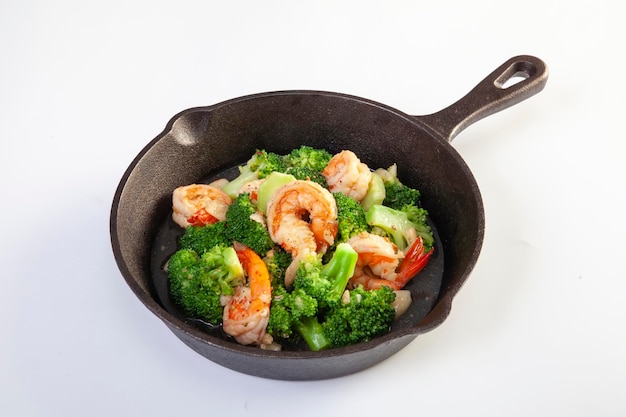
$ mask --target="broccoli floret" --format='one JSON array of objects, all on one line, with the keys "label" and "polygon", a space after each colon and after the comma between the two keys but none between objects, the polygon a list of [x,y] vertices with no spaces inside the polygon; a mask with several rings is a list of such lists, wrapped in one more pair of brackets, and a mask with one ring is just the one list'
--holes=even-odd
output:
[{"label": "broccoli floret", "polygon": [[339,244],[329,264],[322,264],[319,256],[312,254],[301,261],[291,292],[280,285],[274,288],[268,327],[268,331],[275,339],[285,341],[304,340],[311,350],[316,351],[333,347],[338,347],[366,341],[374,337],[387,332],[391,323],[395,316],[395,310],[391,304],[395,298],[395,294],[388,286],[380,290],[367,291],[360,287],[350,291],[346,290],[347,281],[352,276],[358,255],[347,243]]},{"label": "broccoli floret", "polygon": [[284,172],[286,168],[286,165],[282,156],[281,155],[263,150],[258,150],[249,161],[248,165],[251,170],[257,172],[257,177],[260,179],[264,178],[272,172]]},{"label": "broccoli floret", "polygon": [[320,256],[314,253],[310,253],[301,260],[294,279],[293,288],[302,290],[317,300],[320,308],[328,308],[339,302],[349,280],[353,275],[358,256],[355,250],[348,243],[339,243],[337,247],[328,263],[323,264]]},{"label": "broccoli floret", "polygon": [[190,249],[180,249],[170,257],[167,266],[171,295],[174,300],[188,317],[201,319],[214,325],[218,325],[222,323],[223,307],[220,302],[220,295],[234,295],[234,287],[243,283],[244,278],[242,265],[239,261],[235,251],[231,246],[215,246],[200,256],[194,251]]},{"label": "broccoli floret", "polygon": [[226,230],[228,239],[241,243],[250,248],[260,256],[263,257],[273,248],[274,244],[265,225],[250,217],[258,215],[256,206],[252,201],[248,193],[242,193],[237,196],[229,206],[226,213]]},{"label": "broccoli floret", "polygon": [[390,238],[394,244],[395,243],[399,250],[404,251],[413,243],[418,236],[422,236],[423,242],[427,252],[432,247],[434,240],[430,227],[426,222],[427,210],[411,205],[404,205],[400,211],[383,205],[373,205],[366,213],[366,218],[367,222],[372,228],[372,233],[377,233]]},{"label": "broccoli floret", "polygon": [[397,176],[397,166],[395,164],[387,169],[379,169],[374,172],[381,178],[384,186],[385,194],[382,204],[397,210],[399,210],[406,205],[413,205],[417,206],[420,196],[419,190],[407,186],[400,181]]},{"label": "broccoli floret", "polygon": [[323,149],[318,149],[304,145],[299,148],[293,150],[284,157],[287,167],[287,172],[299,180],[309,180],[317,183],[326,188],[328,187],[327,181],[322,172],[332,157],[330,153]]},{"label": "broccoli floret", "polygon": [[291,151],[284,159],[288,167],[303,168],[308,168],[314,171],[321,172],[326,166],[332,157],[332,155],[327,151],[323,149],[318,149],[304,145],[303,145],[298,148]]},{"label": "broccoli floret", "polygon": [[[288,309],[281,301],[282,298],[276,294],[276,289],[272,288],[272,301],[270,307],[270,314],[266,330],[273,338],[276,342],[291,339],[293,334],[293,321],[291,313]],[[277,298],[279,301],[273,301]]]},{"label": "broccoli floret", "polygon": [[289,167],[286,171],[287,174],[293,175],[296,179],[301,180],[309,180],[317,183],[325,188],[328,188],[328,184],[324,175],[323,175],[321,170],[317,170],[310,167]]},{"label": "broccoli floret", "polygon": [[318,305],[316,300],[301,290],[287,291],[284,286],[273,286],[269,320],[267,330],[268,333],[278,340],[284,340],[293,338],[297,323],[307,317],[312,317],[316,315],[318,310]]},{"label": "broccoli floret", "polygon": [[256,179],[263,179],[272,172],[285,172],[287,168],[283,157],[275,153],[262,150],[257,150],[253,156],[247,162],[247,163],[239,168],[240,174],[221,189],[232,198],[236,197],[240,188],[245,184]]},{"label": "broccoli floret", "polygon": [[406,205],[402,207],[401,211],[407,214],[408,220],[412,222],[416,231],[417,235],[422,237],[426,253],[431,249],[434,244],[434,239],[431,227],[428,225],[427,220],[428,213],[426,209],[412,205]]},{"label": "broccoli floret", "polygon": [[406,205],[415,205],[418,203],[420,196],[420,192],[416,189],[411,188],[399,182],[392,182],[388,183],[385,183],[385,198],[383,201],[383,205],[399,210]]},{"label": "broccoli floret", "polygon": [[277,245],[273,250],[269,251],[263,259],[267,267],[271,277],[272,286],[276,287],[284,285],[284,279],[285,273],[292,261],[292,255]]},{"label": "broccoli floret", "polygon": [[229,246],[231,243],[226,234],[226,222],[221,221],[213,224],[202,226],[188,226],[179,241],[180,247],[182,249],[191,249],[200,255],[217,245]]},{"label": "broccoli floret", "polygon": [[342,302],[337,304],[325,315],[325,319],[322,325],[324,333],[330,342],[332,347],[340,347],[368,341],[377,336],[387,333],[395,316],[395,310],[391,303],[395,300],[395,293],[388,287],[382,287],[376,290],[366,290],[360,286],[348,292],[342,298]]},{"label": "broccoli floret", "polygon": [[367,223],[365,213],[362,207],[357,201],[342,193],[336,192],[338,193],[333,193],[337,206],[338,235],[336,241],[339,243],[348,241],[352,236],[365,231],[369,231],[369,227]]},{"label": "broccoli floret", "polygon": [[[315,351],[327,348],[331,344],[323,334],[323,330],[316,317],[319,311],[317,300],[299,288],[289,291],[284,286],[284,279],[272,281],[272,297],[267,332],[277,341],[295,344],[304,339],[311,350]],[[275,265],[287,259],[282,257],[281,253],[277,251],[278,259],[271,259],[270,264]]]}]

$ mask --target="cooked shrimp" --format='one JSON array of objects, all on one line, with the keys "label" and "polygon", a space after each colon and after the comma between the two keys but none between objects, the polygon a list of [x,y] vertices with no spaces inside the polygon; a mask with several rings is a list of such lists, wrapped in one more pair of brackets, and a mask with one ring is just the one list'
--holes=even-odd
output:
[{"label": "cooked shrimp", "polygon": [[330,192],[318,184],[311,181],[297,180],[280,187],[269,202],[267,212],[268,230],[273,241],[281,246],[292,254],[307,251],[325,252],[327,248],[333,244],[338,230],[336,202]]},{"label": "cooked shrimp", "polygon": [[372,174],[367,165],[361,162],[357,156],[351,151],[344,150],[332,157],[328,164],[322,172],[327,181],[330,192],[341,192],[349,196],[358,201],[361,201],[367,193]]},{"label": "cooked shrimp", "polygon": [[223,319],[223,331],[232,336],[241,344],[269,345],[273,340],[266,332],[270,312],[271,292],[271,285],[270,276],[265,263],[256,253],[249,248],[236,242],[234,247],[246,273],[248,281],[247,286],[240,286],[236,288],[235,293],[225,305]]},{"label": "cooked shrimp", "polygon": [[314,252],[323,253],[333,244],[338,230],[336,202],[331,193],[315,182],[302,180],[288,182],[277,190],[268,204],[267,213],[267,221],[269,234],[273,241],[281,246],[293,255],[293,261],[286,273],[285,284],[290,285],[294,277],[300,259],[308,253]]},{"label": "cooked shrimp", "polygon": [[238,191],[238,194],[247,193],[249,194],[252,201],[256,202],[258,195],[258,191],[260,184],[264,181],[261,179],[256,179],[258,180],[253,180],[244,184]]},{"label": "cooked shrimp", "polygon": [[425,253],[422,238],[418,237],[406,254],[397,250],[397,248],[389,239],[365,232],[351,238],[348,242],[359,255],[355,272],[350,281],[352,285],[362,285],[367,289],[376,289],[386,285],[395,290],[400,290],[419,272],[424,268],[433,252],[433,249]]},{"label": "cooked shrimp", "polygon": [[347,241],[359,255],[354,274],[350,281],[353,286],[361,284],[366,289],[376,289],[382,286],[388,286],[395,290],[401,289],[394,282],[397,274],[396,271],[404,254],[387,238],[366,232],[362,232]]},{"label": "cooked shrimp", "polygon": [[198,225],[211,224],[225,219],[225,215],[228,207],[232,202],[231,198],[220,189],[211,185],[201,184],[192,184],[185,186],[179,187],[175,189],[172,196],[173,208],[173,220],[182,227],[185,228],[191,225]]},{"label": "cooked shrimp", "polygon": [[434,251],[434,247],[427,252],[425,250],[422,237],[418,236],[417,238],[409,248],[398,269],[398,273],[393,281],[401,288],[403,287],[426,266]]}]

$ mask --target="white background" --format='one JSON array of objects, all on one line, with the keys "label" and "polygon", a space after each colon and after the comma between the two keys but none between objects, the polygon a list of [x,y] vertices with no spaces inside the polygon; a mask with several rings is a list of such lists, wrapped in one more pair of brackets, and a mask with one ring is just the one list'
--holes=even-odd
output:
[{"label": "white background", "polygon": [[[314,2],[274,1],[5,1],[0,2],[0,185],[2,204],[0,315],[0,416],[145,416],[386,415],[395,407],[404,415],[441,416],[626,416],[626,332],[625,213],[626,171],[624,167],[626,95],[623,15],[615,1],[384,1],[336,1]],[[125,283],[114,262],[109,239],[109,211],[116,185],[130,162],[177,111],[252,93],[289,89],[331,90],[369,98],[416,116],[435,112],[457,100],[506,59],[519,54],[533,54],[546,61],[551,74],[543,93],[471,126],[452,142],[477,178],[485,204],[486,232],[481,258],[456,299],[449,319],[383,363],[352,376],[317,382],[286,382],[256,378],[225,369],[192,352],[140,303]]]}]

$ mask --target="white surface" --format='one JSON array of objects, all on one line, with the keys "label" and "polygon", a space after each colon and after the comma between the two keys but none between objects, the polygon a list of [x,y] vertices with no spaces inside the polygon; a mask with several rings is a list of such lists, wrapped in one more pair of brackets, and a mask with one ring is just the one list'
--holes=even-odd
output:
[{"label": "white surface", "polygon": [[[626,106],[623,14],[612,1],[577,2],[460,0],[447,2],[311,2],[13,1],[0,2],[0,118],[3,133],[0,151],[2,288],[0,292],[0,416],[134,415],[153,416],[228,415],[386,415],[392,407],[420,416],[622,416],[626,414],[626,298],[624,196],[626,180],[623,122]],[[116,187],[127,165],[177,111],[251,93],[287,89],[324,89],[366,97],[416,115],[434,112],[458,99],[505,60],[521,53],[541,57],[551,69],[547,87],[538,96],[468,127],[453,143],[475,174],[484,199],[487,224],[484,246],[478,265],[456,299],[449,320],[380,365],[346,378],[304,383],[263,380],[221,368],[187,348],[135,298],[117,270],[110,247],[108,226],[110,205]]]}]

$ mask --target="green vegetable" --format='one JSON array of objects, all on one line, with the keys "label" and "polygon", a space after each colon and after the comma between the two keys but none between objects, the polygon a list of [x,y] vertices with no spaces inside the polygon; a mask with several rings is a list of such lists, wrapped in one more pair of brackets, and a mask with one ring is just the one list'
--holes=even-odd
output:
[{"label": "green vegetable", "polygon": [[168,262],[167,267],[171,294],[174,300],[189,317],[201,319],[214,325],[221,325],[223,314],[223,307],[220,302],[220,295],[234,295],[234,287],[243,283],[244,279],[243,269],[235,251],[232,247],[215,246],[200,256],[192,249],[180,249],[171,256]]},{"label": "green vegetable", "polygon": [[284,279],[285,273],[292,261],[292,255],[279,247],[275,247],[273,250],[269,251],[263,259],[271,276],[272,286],[277,288],[280,286],[284,285]]},{"label": "green vegetable", "polygon": [[306,342],[310,349],[314,351],[322,350],[331,347],[331,342],[327,336],[322,325],[321,325],[316,317],[306,317],[295,324],[296,329]]},{"label": "green vegetable", "polygon": [[304,257],[297,270],[293,285],[293,289],[300,289],[317,300],[320,308],[327,308],[339,302],[349,280],[354,273],[358,255],[350,245],[346,243],[339,243],[330,260],[327,264],[323,264],[320,256],[312,253]]},{"label": "green vegetable", "polygon": [[[310,253],[300,259],[291,288],[286,288],[284,282],[285,273],[293,261],[292,255],[272,241],[262,216],[267,210],[267,205],[278,188],[294,180],[310,180],[327,187],[326,180],[322,172],[332,157],[327,151],[303,146],[283,156],[259,149],[240,169],[240,175],[222,189],[234,200],[228,207],[225,220],[207,226],[189,226],[179,240],[180,248],[168,261],[167,269],[172,298],[188,317],[201,319],[214,325],[222,324],[224,295],[233,295],[235,287],[245,283],[243,268],[232,245],[238,242],[248,247],[262,257],[271,276],[272,294],[267,332],[278,342],[298,346],[303,342],[313,351],[361,343],[388,332],[396,313],[392,305],[396,294],[388,287],[367,291],[361,286],[350,289],[347,284],[355,271],[358,255],[347,241],[358,233],[369,232],[387,236],[402,250],[410,249],[400,268],[411,272],[423,268],[432,252],[433,235],[426,221],[428,213],[418,205],[419,191],[406,186],[397,179],[395,164],[386,170],[380,169],[373,173],[366,196],[360,203],[342,193],[333,193],[337,206],[338,233],[334,245],[323,254]],[[247,193],[238,194],[243,184],[262,178],[255,200]]]},{"label": "green vegetable", "polygon": [[313,317],[317,314],[318,308],[317,300],[307,294],[301,290],[287,291],[284,286],[278,285],[273,285],[272,292],[272,299],[270,309],[270,315],[267,330],[267,332],[275,338],[281,340],[294,339],[294,331],[301,320],[308,317]]},{"label": "green vegetable", "polygon": [[321,326],[317,320],[318,308],[318,301],[301,289],[287,290],[284,285],[284,271],[291,261],[291,255],[276,249],[266,260],[270,274],[274,273],[272,280],[272,298],[267,331],[275,340],[294,344],[301,340],[305,341],[311,350],[318,350],[328,347],[329,343],[325,338]]},{"label": "green vegetable", "polygon": [[406,205],[417,205],[420,197],[420,192],[416,189],[411,188],[398,182],[391,182],[389,183],[385,183],[385,198],[383,201],[383,205],[399,210]]},{"label": "green vegetable", "polygon": [[372,233],[377,233],[388,237],[395,243],[399,250],[404,251],[412,244],[417,236],[422,236],[427,251],[433,245],[434,241],[431,229],[426,222],[427,211],[412,205],[406,205],[400,210],[395,209],[381,205],[373,205],[366,213],[366,220],[372,229]]},{"label": "green vegetable", "polygon": [[413,225],[418,236],[422,236],[425,251],[428,252],[434,246],[434,238],[431,227],[428,225],[427,221],[428,211],[422,208],[412,205],[404,205],[401,210],[402,212],[406,213],[408,219]]},{"label": "green vegetable", "polygon": [[250,248],[260,256],[263,257],[275,246],[265,225],[251,218],[257,213],[257,207],[252,201],[249,194],[243,193],[237,196],[228,208],[226,214],[226,229],[227,237],[231,242],[234,241],[241,243]]},{"label": "green vegetable", "polygon": [[217,245],[227,246],[231,245],[231,241],[226,237],[226,222],[218,222],[213,224],[202,226],[188,226],[179,241],[180,249],[191,249],[200,255]]},{"label": "green vegetable", "polygon": [[260,184],[257,195],[257,207],[259,211],[265,214],[267,210],[267,206],[272,197],[277,189],[286,184],[297,179],[292,175],[279,172],[273,172],[266,177],[264,181]]},{"label": "green vegetable", "polygon": [[317,149],[303,144],[302,146],[291,151],[284,159],[288,167],[301,168],[306,168],[320,172],[324,169],[332,157],[332,155],[327,151],[323,149]]},{"label": "green vegetable", "polygon": [[273,281],[272,299],[270,309],[270,314],[267,332],[277,340],[290,342],[294,343],[299,340],[304,340],[310,349],[315,351],[327,348],[331,346],[320,321],[330,306],[339,303],[348,281],[354,271],[358,255],[348,244],[339,244],[330,262],[326,265],[322,264],[320,256],[312,253],[301,261],[292,288],[286,289],[282,283]]},{"label": "green vegetable", "polygon": [[345,263],[352,265],[350,252],[351,248],[345,244],[338,246],[339,255],[333,256],[332,265],[320,265],[319,258],[311,257],[302,262],[291,292],[280,286],[274,293],[270,311],[268,332],[278,340],[287,340],[297,338],[303,339],[311,350],[316,351],[333,347],[340,347],[367,341],[388,331],[395,316],[395,310],[392,304],[395,299],[395,294],[388,286],[377,290],[365,290],[360,286],[352,290],[346,290],[343,274]]},{"label": "green vegetable", "polygon": [[362,286],[348,292],[349,296],[342,297],[342,302],[335,305],[325,316],[325,320],[322,324],[324,334],[330,342],[332,347],[340,347],[368,341],[377,336],[387,333],[395,316],[395,310],[391,303],[395,300],[395,293],[388,287],[383,287],[377,290],[364,290]]},{"label": "green vegetable", "polygon": [[361,205],[364,211],[366,211],[374,205],[377,204],[383,204],[385,197],[385,189],[384,182],[381,176],[377,173],[373,172],[367,192],[365,196],[361,201]]},{"label": "green vegetable", "polygon": [[282,156],[272,152],[268,152],[264,150],[257,150],[253,156],[247,162],[247,163],[239,168],[240,172],[239,176],[234,179],[221,189],[232,198],[236,197],[240,188],[245,184],[251,181],[264,178],[273,172],[285,172],[286,168],[285,162]]},{"label": "green vegetable", "polygon": [[326,188],[329,187],[322,172],[332,157],[330,153],[323,149],[317,149],[303,144],[301,147],[293,150],[284,158],[287,166],[286,172],[292,175],[299,180],[309,180],[317,183]]},{"label": "green vegetable", "polygon": [[362,206],[355,200],[342,193],[336,192],[338,193],[333,193],[337,206],[338,236],[337,234],[336,242],[346,242],[353,236],[359,233],[370,230],[367,223],[365,213]]},{"label": "green vegetable", "polygon": [[401,183],[397,176],[397,166],[395,164],[387,169],[379,169],[374,172],[382,179],[385,191],[384,199],[381,204],[394,209],[399,210],[406,205],[411,205],[418,206],[420,195],[419,190],[412,188]]},{"label": "green vegetable", "polygon": [[299,180],[309,180],[317,183],[325,188],[329,188],[325,177],[322,172],[309,167],[289,167],[286,172],[294,177]]}]

